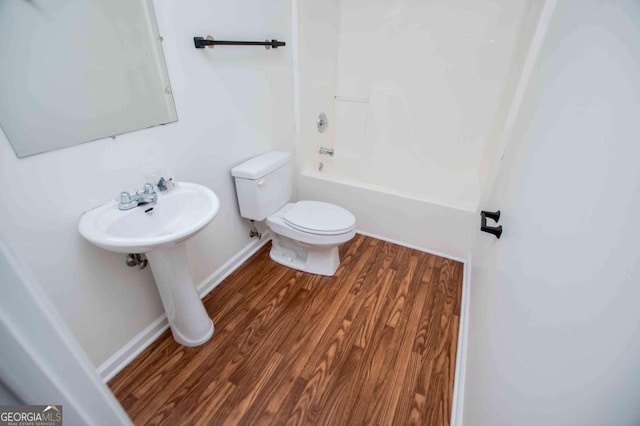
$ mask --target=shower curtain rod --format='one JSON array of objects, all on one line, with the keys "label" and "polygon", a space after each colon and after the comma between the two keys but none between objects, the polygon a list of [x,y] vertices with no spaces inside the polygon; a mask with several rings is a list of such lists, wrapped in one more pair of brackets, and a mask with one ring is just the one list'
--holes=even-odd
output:
[{"label": "shower curtain rod", "polygon": [[212,48],[216,45],[228,45],[251,46],[263,46],[267,49],[274,48],[274,49],[279,47],[286,46],[287,43],[276,40],[254,41],[234,41],[216,40],[210,35],[205,38],[201,37],[193,37],[195,48],[200,49],[206,47]]}]

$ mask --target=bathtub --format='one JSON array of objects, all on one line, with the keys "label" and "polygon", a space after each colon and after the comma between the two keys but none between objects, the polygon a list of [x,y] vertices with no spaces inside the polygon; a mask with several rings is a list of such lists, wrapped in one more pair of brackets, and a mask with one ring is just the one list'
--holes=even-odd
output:
[{"label": "bathtub", "polygon": [[[428,192],[417,192],[417,181],[390,182],[388,186],[378,183],[372,184],[366,166],[350,160],[340,161],[339,157],[330,159],[325,156],[318,156],[316,165],[302,170],[297,189],[299,199],[319,200],[333,203],[348,209],[356,216],[356,226],[359,233],[440,255],[464,261],[469,253],[479,222],[476,207],[468,192],[477,190],[473,185],[463,179],[448,179],[446,190],[441,190],[443,180],[441,176],[425,174],[421,176],[422,185],[429,185],[437,190]],[[318,165],[323,162],[322,171]]]}]

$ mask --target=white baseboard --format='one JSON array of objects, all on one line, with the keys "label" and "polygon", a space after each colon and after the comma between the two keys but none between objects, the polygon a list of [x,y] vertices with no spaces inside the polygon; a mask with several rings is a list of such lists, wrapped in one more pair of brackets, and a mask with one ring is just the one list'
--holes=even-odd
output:
[{"label": "white baseboard", "polygon": [[399,241],[372,233],[360,230],[356,230],[357,233],[377,239],[391,243],[409,248],[441,257],[457,261],[464,264],[466,261],[465,259],[454,256],[433,250]]},{"label": "white baseboard", "polygon": [[460,322],[459,326],[458,337],[455,375],[454,380],[454,389],[452,403],[452,410],[450,422],[450,426],[462,426],[463,416],[464,387],[466,374],[467,346],[468,340],[469,297],[471,278],[471,257],[470,255],[464,263],[464,267],[461,304]]},{"label": "white baseboard", "polygon": [[215,271],[196,286],[201,298],[205,296],[209,293],[219,284],[261,248],[271,240],[269,230],[265,230],[261,239],[252,241]]},{"label": "white baseboard", "polygon": [[[109,381],[161,335],[169,326],[166,316],[167,315],[163,314],[155,320],[113,355],[97,368],[98,373],[105,383]],[[196,287],[201,298],[205,296],[209,293],[235,270],[267,243],[271,239],[267,230],[263,235],[262,239],[252,241],[199,284]]]},{"label": "white baseboard", "polygon": [[170,326],[164,313],[148,326],[96,369],[98,374],[106,384],[109,381],[154,341]]}]

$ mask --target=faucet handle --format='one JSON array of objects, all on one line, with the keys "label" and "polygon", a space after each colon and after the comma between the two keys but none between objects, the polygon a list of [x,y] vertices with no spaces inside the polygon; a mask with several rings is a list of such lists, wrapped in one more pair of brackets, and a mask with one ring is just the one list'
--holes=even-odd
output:
[{"label": "faucet handle", "polygon": [[150,183],[145,183],[144,187],[143,192],[145,195],[150,195],[155,193],[155,191],[152,184]]},{"label": "faucet handle", "polygon": [[128,210],[136,206],[137,206],[137,197],[135,200],[129,192],[124,191],[120,193],[119,200],[118,208],[121,210]]},{"label": "faucet handle", "polygon": [[132,202],[131,194],[129,192],[125,191],[124,191],[120,193],[120,204],[128,204]]}]

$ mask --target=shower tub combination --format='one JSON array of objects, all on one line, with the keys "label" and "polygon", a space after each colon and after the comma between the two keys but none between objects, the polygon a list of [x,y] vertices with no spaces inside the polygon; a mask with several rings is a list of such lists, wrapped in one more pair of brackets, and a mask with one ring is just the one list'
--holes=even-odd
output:
[{"label": "shower tub combination", "polygon": [[409,106],[411,102],[399,87],[384,87],[374,84],[367,97],[334,97],[329,108],[332,129],[312,142],[328,145],[317,149],[307,146],[302,156],[303,166],[298,188],[300,199],[320,199],[345,207],[357,216],[358,232],[462,260],[470,250],[473,239],[480,188],[476,168],[467,166],[463,156],[456,156],[456,147],[422,134]]},{"label": "shower tub combination", "polygon": [[480,189],[475,173],[456,172],[430,158],[428,152],[434,148],[423,140],[418,142],[415,136],[416,132],[404,99],[397,91],[374,88],[369,98],[335,98],[335,118],[332,150],[318,149],[311,157],[310,165],[304,169],[299,188],[301,198],[329,200],[350,210],[356,215],[359,231],[374,236],[411,245],[421,249],[461,259],[470,251]]},{"label": "shower tub combination", "polygon": [[[526,82],[527,68],[535,56],[534,42],[544,1],[524,0],[451,3],[445,0],[421,2],[374,0],[328,0],[324,2],[294,0],[295,69],[298,133],[298,198],[324,200],[342,206],[355,213],[359,232],[463,260],[470,251],[480,221],[478,214],[482,195],[490,184],[489,172],[500,158],[512,118],[519,105],[519,92]],[[325,112],[329,125],[318,129],[312,124]],[[329,149],[333,155],[318,152],[321,147]]]}]

